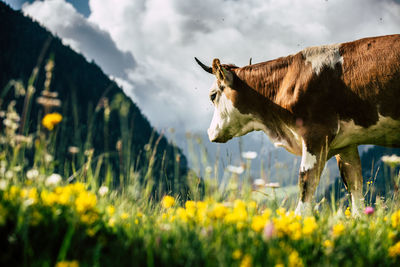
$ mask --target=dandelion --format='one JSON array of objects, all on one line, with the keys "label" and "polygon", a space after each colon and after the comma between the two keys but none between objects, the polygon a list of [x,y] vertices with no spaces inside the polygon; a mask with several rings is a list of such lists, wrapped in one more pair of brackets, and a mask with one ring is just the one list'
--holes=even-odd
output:
[{"label": "dandelion", "polygon": [[175,202],[175,201],[174,197],[166,195],[166,196],[163,197],[162,202],[162,206],[167,209],[173,206]]},{"label": "dandelion", "polygon": [[46,114],[44,118],[42,120],[42,125],[49,130],[53,130],[55,125],[56,125],[62,121],[62,115],[58,113],[48,113],[50,114]]},{"label": "dandelion", "polygon": [[62,178],[61,175],[54,173],[48,177],[47,178],[45,182],[45,185],[48,186],[52,186],[56,185],[61,182]]},{"label": "dandelion", "polygon": [[111,216],[115,213],[115,207],[112,205],[108,205],[106,208],[106,211],[110,217]]},{"label": "dandelion", "polygon": [[103,197],[109,192],[109,188],[108,187],[103,185],[103,186],[100,187],[98,191],[100,196]]},{"label": "dandelion", "polygon": [[257,152],[251,151],[246,151],[248,152],[243,152],[242,155],[243,158],[246,159],[251,160],[256,158],[257,156]]},{"label": "dandelion", "polygon": [[121,217],[122,220],[125,220],[129,218],[129,214],[127,212],[123,212],[120,217]]},{"label": "dandelion", "polygon": [[266,220],[261,216],[254,216],[252,219],[251,227],[254,231],[259,232],[261,232],[263,230],[266,223]]},{"label": "dandelion", "polygon": [[298,252],[294,250],[294,251],[290,253],[289,258],[289,262],[288,266],[291,267],[300,267],[304,266],[302,260],[299,256],[299,254]]},{"label": "dandelion", "polygon": [[371,215],[374,213],[374,208],[369,206],[370,207],[366,207],[364,210],[364,214]]},{"label": "dandelion", "polygon": [[76,209],[78,212],[82,213],[86,212],[86,211],[94,208],[97,203],[97,199],[95,195],[92,193],[86,191],[82,191],[84,192],[81,192],[75,201]]}]

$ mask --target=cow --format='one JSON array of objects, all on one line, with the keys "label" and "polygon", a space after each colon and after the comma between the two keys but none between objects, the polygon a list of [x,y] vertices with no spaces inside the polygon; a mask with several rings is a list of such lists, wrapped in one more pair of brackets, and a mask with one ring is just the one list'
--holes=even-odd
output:
[{"label": "cow", "polygon": [[301,215],[312,214],[311,203],[323,169],[327,160],[335,156],[345,186],[351,196],[353,216],[359,216],[364,209],[363,180],[358,145],[368,144],[392,147],[400,147],[400,34],[367,38],[345,43],[309,47],[295,54],[256,64],[240,67],[230,64],[221,64],[219,59],[214,59],[211,68],[195,58],[196,62],[206,71],[214,75],[216,79],[210,91],[210,98],[215,108],[208,135],[211,142],[226,142],[232,138],[244,135],[252,131],[262,131],[268,135],[275,145],[283,147],[288,151],[301,157],[298,182],[300,193],[295,213]]}]

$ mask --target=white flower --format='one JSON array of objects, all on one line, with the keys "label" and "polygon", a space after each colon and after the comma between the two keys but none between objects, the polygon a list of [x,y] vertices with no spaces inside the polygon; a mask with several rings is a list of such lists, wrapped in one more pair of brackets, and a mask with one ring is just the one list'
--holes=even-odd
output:
[{"label": "white flower", "polygon": [[261,187],[265,185],[265,181],[263,179],[259,178],[260,179],[255,179],[253,183],[255,185],[253,186],[260,187]]},{"label": "white flower", "polygon": [[227,168],[228,171],[234,173],[239,174],[243,173],[244,170],[242,166],[238,166],[228,165]]},{"label": "white flower", "polygon": [[386,155],[381,157],[381,160],[386,164],[390,165],[391,167],[395,167],[395,166],[400,164],[400,157],[396,155],[395,156],[394,154],[390,156]]},{"label": "white flower", "polygon": [[250,159],[248,160],[255,159],[257,156],[257,152],[251,151],[246,151],[248,152],[244,152],[243,151],[242,156],[244,159]]},{"label": "white flower", "polygon": [[7,172],[6,170],[5,176],[8,180],[9,179],[13,178],[14,174],[14,172],[10,170],[8,170]]},{"label": "white flower", "polygon": [[28,180],[31,180],[36,178],[37,176],[38,178],[39,172],[37,169],[31,169],[27,171],[26,176]]},{"label": "white flower", "polygon": [[57,185],[62,179],[62,177],[58,174],[54,173],[48,177],[47,178],[45,182],[45,185],[48,186]]},{"label": "white flower", "polygon": [[207,173],[211,173],[213,169],[212,168],[211,166],[207,166],[205,169],[206,174]]},{"label": "white flower", "polygon": [[2,179],[0,181],[0,190],[5,190],[7,187],[7,181]]},{"label": "white flower", "polygon": [[279,188],[280,186],[280,184],[278,183],[269,183],[264,185],[266,186],[264,187],[275,188]]},{"label": "white flower", "polygon": [[103,185],[103,187],[102,185],[99,189],[99,195],[102,196],[106,195],[109,191],[109,188],[108,187]]},{"label": "white flower", "polygon": [[45,162],[48,163],[52,162],[53,160],[53,156],[49,154],[45,154],[44,157]]}]

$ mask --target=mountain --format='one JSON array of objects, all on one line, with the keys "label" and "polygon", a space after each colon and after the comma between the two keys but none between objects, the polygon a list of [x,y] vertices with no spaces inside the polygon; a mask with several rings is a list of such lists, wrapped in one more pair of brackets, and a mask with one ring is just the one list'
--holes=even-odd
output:
[{"label": "mountain", "polygon": [[[26,124],[30,132],[35,132],[44,110],[36,101],[42,92],[46,78],[45,64],[50,58],[55,65],[51,73],[51,79],[50,90],[57,93],[63,105],[56,110],[63,115],[63,120],[59,127],[56,142],[56,171],[66,177],[72,175],[72,168],[67,163],[72,157],[68,147],[75,146],[82,152],[94,148],[93,160],[101,158],[111,167],[100,167],[104,177],[111,177],[113,184],[117,186],[124,183],[134,175],[143,178],[151,175],[154,182],[153,191],[174,192],[183,190],[186,185],[187,161],[180,149],[168,142],[166,138],[155,130],[133,102],[126,96],[120,87],[106,75],[102,71],[94,62],[88,62],[82,55],[63,45],[60,39],[52,34],[36,22],[25,16],[19,11],[15,11],[0,1],[0,109],[5,110],[10,102],[16,98],[14,91],[10,89],[10,80],[20,80],[26,87],[32,80],[35,90],[31,110],[27,114]],[[16,105],[17,111],[22,112],[24,104],[24,97],[18,97]],[[84,153],[78,153],[79,157],[78,161],[84,162]],[[30,77],[37,71],[37,76],[34,80]]]}]

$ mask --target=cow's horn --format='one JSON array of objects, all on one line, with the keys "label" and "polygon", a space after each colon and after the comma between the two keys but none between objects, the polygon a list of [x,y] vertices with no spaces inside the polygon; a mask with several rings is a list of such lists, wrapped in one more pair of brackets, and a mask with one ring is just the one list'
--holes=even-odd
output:
[{"label": "cow's horn", "polygon": [[195,57],[196,62],[207,72],[211,74],[213,74],[212,69],[211,67],[207,66],[201,62]]}]

